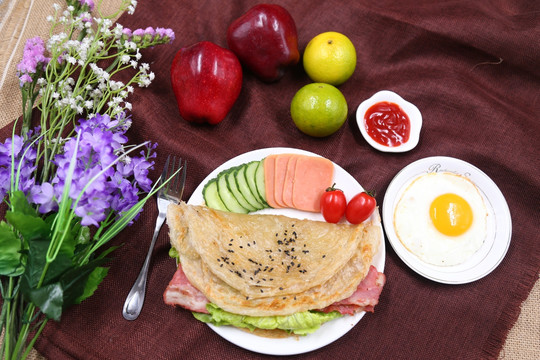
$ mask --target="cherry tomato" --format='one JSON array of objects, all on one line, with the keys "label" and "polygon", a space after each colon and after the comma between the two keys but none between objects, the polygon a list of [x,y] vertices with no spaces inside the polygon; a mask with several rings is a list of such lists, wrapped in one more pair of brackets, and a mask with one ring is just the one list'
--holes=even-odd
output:
[{"label": "cherry tomato", "polygon": [[364,221],[371,216],[374,211],[376,207],[376,200],[372,194],[367,192],[363,192],[354,196],[349,202],[346,208],[346,212],[345,214],[347,221],[353,224],[358,224]]},{"label": "cherry tomato", "polygon": [[321,212],[325,220],[330,223],[336,223],[342,218],[345,213],[347,205],[346,198],[342,190],[334,188],[335,184],[333,184],[332,187],[327,188],[321,197],[320,208],[321,208]]}]

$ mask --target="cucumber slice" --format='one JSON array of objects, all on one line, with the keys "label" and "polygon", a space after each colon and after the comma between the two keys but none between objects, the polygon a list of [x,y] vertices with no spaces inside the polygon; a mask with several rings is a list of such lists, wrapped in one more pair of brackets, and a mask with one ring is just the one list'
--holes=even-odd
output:
[{"label": "cucumber slice", "polygon": [[246,165],[246,169],[245,174],[246,180],[251,191],[254,195],[257,200],[263,207],[267,207],[266,200],[262,199],[257,188],[256,181],[256,171],[260,162],[261,161],[254,161],[247,164]]},{"label": "cucumber slice", "polygon": [[217,177],[217,186],[219,195],[225,205],[231,212],[240,213],[247,213],[249,212],[246,208],[242,207],[236,198],[230,190],[227,184],[227,178],[229,170],[227,170],[220,173]]},{"label": "cucumber slice", "polygon": [[204,186],[203,191],[203,197],[207,206],[211,208],[223,211],[229,211],[221,199],[219,195],[218,190],[216,179],[212,179]]},{"label": "cucumber slice", "polygon": [[254,178],[256,184],[256,188],[261,199],[264,202],[265,206],[269,207],[269,206],[266,201],[265,182],[264,163],[264,159],[260,161],[259,161],[258,165],[256,169]]},{"label": "cucumber slice", "polygon": [[236,179],[237,168],[231,168],[227,174],[226,173],[227,183],[229,189],[232,193],[240,205],[250,212],[258,209],[251,205],[247,200],[243,194],[239,189]]},{"label": "cucumber slice", "polygon": [[264,204],[258,200],[258,198],[254,195],[257,194],[251,191],[247,181],[245,172],[247,168],[247,163],[235,169],[235,176],[238,187],[241,192],[249,203],[258,210],[264,208]]}]

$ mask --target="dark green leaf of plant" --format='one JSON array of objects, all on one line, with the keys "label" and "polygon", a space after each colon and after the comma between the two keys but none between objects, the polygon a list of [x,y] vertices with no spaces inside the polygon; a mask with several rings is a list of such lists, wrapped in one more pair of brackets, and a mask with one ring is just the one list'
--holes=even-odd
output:
[{"label": "dark green leaf of plant", "polygon": [[36,289],[31,289],[28,294],[29,300],[35,305],[36,305],[47,317],[59,322],[62,314],[64,297],[63,289],[60,283],[55,283]]},{"label": "dark green leaf of plant", "polygon": [[89,297],[92,296],[97,289],[99,285],[107,275],[109,268],[101,267],[96,267],[89,276],[84,289],[83,293],[75,300],[75,304],[78,304]]},{"label": "dark green leaf of plant", "polygon": [[[29,253],[26,270],[23,276],[23,283],[26,282],[27,288],[29,289],[36,288],[41,278],[46,265],[46,255],[49,245],[49,241],[31,241],[29,244]],[[45,275],[43,283],[45,285],[55,282],[61,274],[62,274],[72,266],[72,262],[70,258],[63,253],[59,253],[53,262],[49,266]]]},{"label": "dark green leaf of plant", "polygon": [[77,300],[82,297],[86,289],[86,285],[90,275],[97,267],[108,261],[108,259],[96,259],[82,266],[73,268],[65,272],[60,279],[60,282],[64,290],[64,308],[77,303]]},{"label": "dark green leaf of plant", "polygon": [[1,221],[0,226],[0,275],[12,276],[16,276],[20,275],[24,272],[24,268],[21,262],[21,242],[7,223]]}]

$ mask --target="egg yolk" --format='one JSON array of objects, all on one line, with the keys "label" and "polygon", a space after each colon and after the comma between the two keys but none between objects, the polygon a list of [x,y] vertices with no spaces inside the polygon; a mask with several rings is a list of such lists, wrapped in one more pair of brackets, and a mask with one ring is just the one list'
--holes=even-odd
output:
[{"label": "egg yolk", "polygon": [[462,234],[470,228],[473,220],[473,213],[470,205],[464,198],[458,195],[449,193],[438,196],[433,201],[430,206],[430,217],[437,230],[443,234],[449,236],[457,236]]}]

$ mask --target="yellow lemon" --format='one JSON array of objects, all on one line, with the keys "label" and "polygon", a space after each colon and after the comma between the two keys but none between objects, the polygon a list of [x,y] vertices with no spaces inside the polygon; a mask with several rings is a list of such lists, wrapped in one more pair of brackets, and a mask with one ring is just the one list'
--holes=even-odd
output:
[{"label": "yellow lemon", "polygon": [[323,83],[311,83],[301,88],[294,96],[291,103],[291,116],[297,128],[306,134],[316,137],[324,137],[332,134],[338,130],[346,120],[348,112],[348,108],[346,100],[342,93],[335,87],[329,84]]},{"label": "yellow lemon", "polygon": [[303,66],[308,76],[315,82],[321,82],[330,84],[337,86],[343,83],[351,77],[356,67],[357,60],[355,47],[348,37],[338,32],[325,32],[314,37],[307,45],[303,55]]}]

